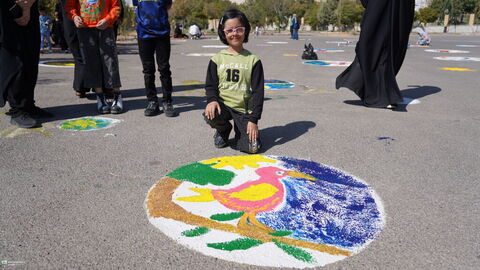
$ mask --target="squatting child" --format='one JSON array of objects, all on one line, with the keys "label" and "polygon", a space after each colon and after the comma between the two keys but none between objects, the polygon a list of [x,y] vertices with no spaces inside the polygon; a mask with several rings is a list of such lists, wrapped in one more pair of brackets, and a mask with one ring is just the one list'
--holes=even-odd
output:
[{"label": "squatting child", "polygon": [[247,43],[251,27],[245,14],[235,9],[229,9],[221,18],[218,28],[218,34],[221,41],[230,47],[221,51],[211,58],[207,71],[206,84],[207,105],[203,114],[208,124],[216,130],[214,137],[214,145],[218,148],[226,147],[232,127],[230,120],[234,121],[236,148],[241,151],[249,153],[257,153],[261,147],[258,126],[258,121],[261,117],[264,99],[264,80],[263,67],[259,58],[243,48],[243,44]]}]

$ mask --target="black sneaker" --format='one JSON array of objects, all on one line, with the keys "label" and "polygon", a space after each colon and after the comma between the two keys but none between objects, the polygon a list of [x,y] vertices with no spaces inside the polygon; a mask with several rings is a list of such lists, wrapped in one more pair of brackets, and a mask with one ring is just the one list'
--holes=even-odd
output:
[{"label": "black sneaker", "polygon": [[110,113],[111,109],[110,106],[106,100],[105,96],[102,92],[101,94],[97,94],[97,109],[100,114],[106,114]]},{"label": "black sneaker", "polygon": [[158,101],[149,101],[147,107],[144,112],[144,115],[147,116],[153,116],[159,114],[160,112]]},{"label": "black sneaker", "polygon": [[22,128],[32,128],[37,126],[38,125],[37,121],[30,116],[27,112],[26,112],[21,111],[11,115],[11,119],[10,123],[14,125],[16,125]]},{"label": "black sneaker", "polygon": [[49,118],[53,117],[53,114],[43,109],[39,108],[39,107],[34,105],[31,109],[27,110],[27,111],[31,117],[36,118]]},{"label": "black sneaker", "polygon": [[216,131],[214,135],[214,144],[216,148],[223,148],[227,146],[227,143],[222,137],[218,131]]},{"label": "black sneaker", "polygon": [[121,94],[118,92],[114,92],[113,95],[113,101],[111,107],[111,113],[114,114],[120,114],[123,110],[123,100]]},{"label": "black sneaker", "polygon": [[173,117],[178,115],[179,114],[175,111],[171,102],[163,102],[163,111],[167,117]]},{"label": "black sneaker", "polygon": [[260,142],[257,139],[256,141],[250,142],[249,143],[249,148],[248,153],[253,154],[259,153],[258,152],[261,146]]}]

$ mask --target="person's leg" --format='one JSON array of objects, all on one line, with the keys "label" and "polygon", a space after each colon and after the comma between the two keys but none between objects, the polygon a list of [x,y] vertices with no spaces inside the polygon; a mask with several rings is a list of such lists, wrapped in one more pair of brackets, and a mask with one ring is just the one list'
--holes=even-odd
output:
[{"label": "person's leg", "polygon": [[231,113],[234,123],[235,136],[236,144],[236,149],[247,153],[254,154],[258,152],[261,146],[260,137],[258,137],[256,141],[251,142],[247,133],[247,126],[249,121],[247,115],[237,112],[232,110]]},{"label": "person's leg", "polygon": [[45,42],[45,33],[42,32],[40,35],[40,51],[44,52],[43,51]]},{"label": "person's leg", "polygon": [[85,97],[86,92],[90,91],[90,89],[84,86],[84,75],[85,63],[82,56],[80,49],[80,44],[77,33],[77,29],[74,24],[71,20],[65,18],[63,21],[63,26],[65,42],[66,42],[75,62],[74,73],[73,88],[76,93],[76,95],[82,98]]},{"label": "person's leg", "polygon": [[50,31],[47,31],[45,34],[45,38],[47,42],[48,51],[51,52],[52,48],[51,35]]},{"label": "person's leg", "polygon": [[221,112],[220,116],[216,111],[215,117],[211,120],[206,117],[204,113],[203,114],[204,119],[207,123],[211,127],[216,130],[214,137],[214,144],[217,148],[221,148],[226,147],[228,143],[229,135],[232,129],[232,125],[229,121],[232,117],[231,113],[223,103],[219,103],[221,108]]},{"label": "person's leg", "polygon": [[100,54],[101,58],[103,73],[103,87],[113,89],[113,101],[111,107],[111,113],[116,114],[123,112],[123,102],[120,90],[121,85],[119,68],[117,52],[116,45],[116,40],[113,28],[108,28],[102,31],[98,31],[99,35]]},{"label": "person's leg", "polygon": [[155,83],[155,60],[154,56],[156,44],[156,39],[140,39],[139,37],[138,41],[139,53],[142,64],[144,77],[145,92],[148,102],[147,107],[144,112],[144,116],[152,116],[156,115],[160,112],[156,88]]},{"label": "person's leg", "polygon": [[169,117],[177,116],[177,113],[174,109],[172,103],[172,92],[173,90],[171,73],[169,61],[170,57],[171,47],[170,39],[168,35],[167,36],[159,37],[157,41],[155,50],[156,54],[158,68],[160,75],[160,79],[162,86],[163,96],[162,100],[163,108],[165,115]]}]

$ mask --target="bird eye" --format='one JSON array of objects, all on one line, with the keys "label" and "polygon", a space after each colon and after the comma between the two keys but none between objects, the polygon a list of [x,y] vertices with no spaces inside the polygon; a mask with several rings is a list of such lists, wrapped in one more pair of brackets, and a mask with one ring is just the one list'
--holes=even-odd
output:
[{"label": "bird eye", "polygon": [[278,175],[282,175],[285,173],[282,171],[276,171],[276,174]]}]

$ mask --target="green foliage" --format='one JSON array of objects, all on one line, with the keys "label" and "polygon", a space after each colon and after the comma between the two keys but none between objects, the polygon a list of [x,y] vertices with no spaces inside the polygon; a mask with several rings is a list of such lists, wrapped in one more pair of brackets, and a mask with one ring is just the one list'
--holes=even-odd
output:
[{"label": "green foliage", "polygon": [[287,236],[292,234],[292,232],[290,231],[277,231],[273,233],[268,233],[273,236],[282,237]]},{"label": "green foliage", "polygon": [[211,166],[200,163],[194,163],[178,168],[167,175],[167,176],[178,180],[191,182],[200,185],[213,184],[219,186],[230,184],[235,175],[233,172],[225,170],[217,169],[212,168]]},{"label": "green foliage", "polygon": [[278,247],[284,251],[284,252],[297,259],[298,260],[310,263],[314,263],[316,261],[315,260],[312,255],[308,252],[296,247],[283,243],[279,241],[273,240],[273,241],[276,245]]},{"label": "green foliage", "polygon": [[[54,18],[55,12],[55,6],[57,3],[57,1],[47,0],[39,0],[38,2],[39,8],[40,6],[44,8],[45,8],[46,12],[50,17]],[[1,1],[3,0],[0,0]]]},{"label": "green foliage", "polygon": [[339,0],[327,0],[326,2],[321,4],[319,10],[318,8],[317,18],[319,25],[324,26],[326,26],[336,24],[337,20],[337,15],[336,11],[338,4]]},{"label": "green foliage", "polygon": [[210,217],[212,220],[221,221],[228,221],[237,219],[241,217],[244,213],[245,212],[232,212],[234,213],[222,214],[217,214],[213,215]]},{"label": "green foliage", "polygon": [[203,235],[211,231],[210,230],[210,229],[203,227],[198,227],[196,228],[182,232],[181,234],[186,237],[195,237]]},{"label": "green foliage", "polygon": [[122,35],[126,35],[135,28],[135,9],[132,7],[127,5],[125,1],[126,0],[121,0],[123,3],[123,18],[120,22],[119,27],[119,33]]},{"label": "green foliage", "polygon": [[216,249],[229,251],[238,250],[246,250],[251,248],[262,244],[263,242],[259,240],[248,238],[242,238],[231,241],[219,243],[211,243],[207,244],[208,247]]},{"label": "green foliage", "polygon": [[420,9],[417,13],[416,11],[416,20],[424,24],[428,23],[432,23],[436,21],[437,20],[440,13],[437,9],[429,7],[428,7]]},{"label": "green foliage", "polygon": [[172,17],[178,22],[189,25],[194,24],[194,23],[198,25],[202,28],[207,28],[208,24],[208,19],[219,19],[227,9],[233,8],[237,7],[237,5],[228,0],[175,0],[173,3],[173,10]]},{"label": "green foliage", "polygon": [[347,27],[351,27],[355,25],[355,23],[360,23],[364,10],[363,6],[360,5],[354,2],[340,2],[338,8],[337,7],[338,25],[340,26]]}]

